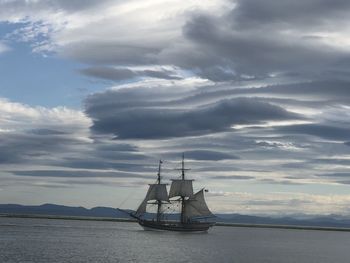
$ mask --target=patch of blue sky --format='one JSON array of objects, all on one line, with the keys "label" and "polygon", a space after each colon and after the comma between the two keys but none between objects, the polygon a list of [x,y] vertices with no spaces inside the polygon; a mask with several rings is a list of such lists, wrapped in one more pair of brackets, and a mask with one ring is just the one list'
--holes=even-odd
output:
[{"label": "patch of blue sky", "polygon": [[0,39],[4,37],[6,34],[10,33],[14,30],[18,28],[18,24],[16,24],[5,22],[1,22],[0,25]]},{"label": "patch of blue sky", "polygon": [[[53,54],[46,56],[37,53],[33,53],[30,43],[11,41],[5,43],[10,46],[10,51],[0,54],[0,96],[16,102],[24,103],[30,105],[38,105],[47,107],[64,106],[75,108],[80,108],[83,99],[89,93],[104,89],[107,83],[95,82],[88,78],[81,75],[78,70],[84,66],[68,59],[61,58]],[[1,39],[16,28],[13,24],[0,23],[0,39]]]}]

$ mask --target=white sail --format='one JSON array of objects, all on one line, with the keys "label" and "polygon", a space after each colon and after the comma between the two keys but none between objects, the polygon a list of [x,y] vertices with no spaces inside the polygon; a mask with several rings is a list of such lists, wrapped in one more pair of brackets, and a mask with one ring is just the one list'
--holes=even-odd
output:
[{"label": "white sail", "polygon": [[151,184],[148,191],[145,199],[150,200],[169,201],[168,196],[167,190],[166,188],[166,184]]},{"label": "white sail", "polygon": [[169,202],[168,193],[167,194],[166,184],[150,184],[149,187],[148,191],[145,198],[138,208],[136,212],[138,214],[146,213],[147,201],[152,200],[165,201]]},{"label": "white sail", "polygon": [[185,209],[184,213],[187,218],[202,216],[211,216],[213,215],[209,209],[205,201],[204,196],[204,188],[193,195],[193,197],[188,200],[185,200]]},{"label": "white sail", "polygon": [[147,202],[146,198],[145,201],[144,199],[142,203],[141,203],[136,211],[136,214],[139,215],[140,215],[146,212]]},{"label": "white sail", "polygon": [[182,180],[178,179],[176,180],[172,180],[172,182],[169,194],[169,198],[177,196],[191,197],[193,195],[193,191],[192,180]]}]

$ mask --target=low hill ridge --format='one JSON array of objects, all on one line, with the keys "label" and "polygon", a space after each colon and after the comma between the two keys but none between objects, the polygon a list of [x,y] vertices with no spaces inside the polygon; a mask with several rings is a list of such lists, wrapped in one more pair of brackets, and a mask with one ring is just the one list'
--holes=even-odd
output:
[{"label": "low hill ridge", "polygon": [[[47,203],[42,205],[34,206],[30,206],[14,204],[0,204],[0,214],[21,215],[39,215],[62,216],[96,217],[118,218],[125,219],[131,217],[115,208],[101,206],[88,209],[81,206],[75,207]],[[350,228],[350,219],[344,217],[339,215],[313,216],[306,216],[302,219],[289,216],[280,217],[258,216],[246,215],[231,213],[233,214],[216,214],[216,221],[223,223],[252,224],[280,225],[303,226],[326,227],[339,227]]]}]

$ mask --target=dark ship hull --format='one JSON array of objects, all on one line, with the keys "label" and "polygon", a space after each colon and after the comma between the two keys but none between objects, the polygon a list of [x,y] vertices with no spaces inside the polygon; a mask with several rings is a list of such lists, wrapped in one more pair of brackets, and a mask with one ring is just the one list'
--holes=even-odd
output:
[{"label": "dark ship hull", "polygon": [[207,230],[215,224],[216,223],[200,222],[191,222],[187,223],[173,222],[156,221],[144,220],[138,220],[138,223],[146,230],[164,230],[168,231],[187,232],[200,232],[209,231]]}]

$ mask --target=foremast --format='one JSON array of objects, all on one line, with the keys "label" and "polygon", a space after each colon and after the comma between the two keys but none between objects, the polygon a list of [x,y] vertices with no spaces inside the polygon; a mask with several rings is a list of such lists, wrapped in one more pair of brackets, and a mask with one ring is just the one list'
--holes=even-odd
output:
[{"label": "foremast", "polygon": [[143,201],[139,206],[137,210],[135,215],[139,217],[141,217],[146,211],[147,205],[149,200],[154,200],[156,201],[151,204],[157,204],[157,211],[156,218],[157,222],[161,221],[161,214],[162,202],[166,202],[169,203],[168,193],[166,188],[166,184],[161,183],[161,166],[162,162],[160,159],[159,163],[157,176],[157,180],[155,184],[150,184],[149,187],[147,194]]}]

